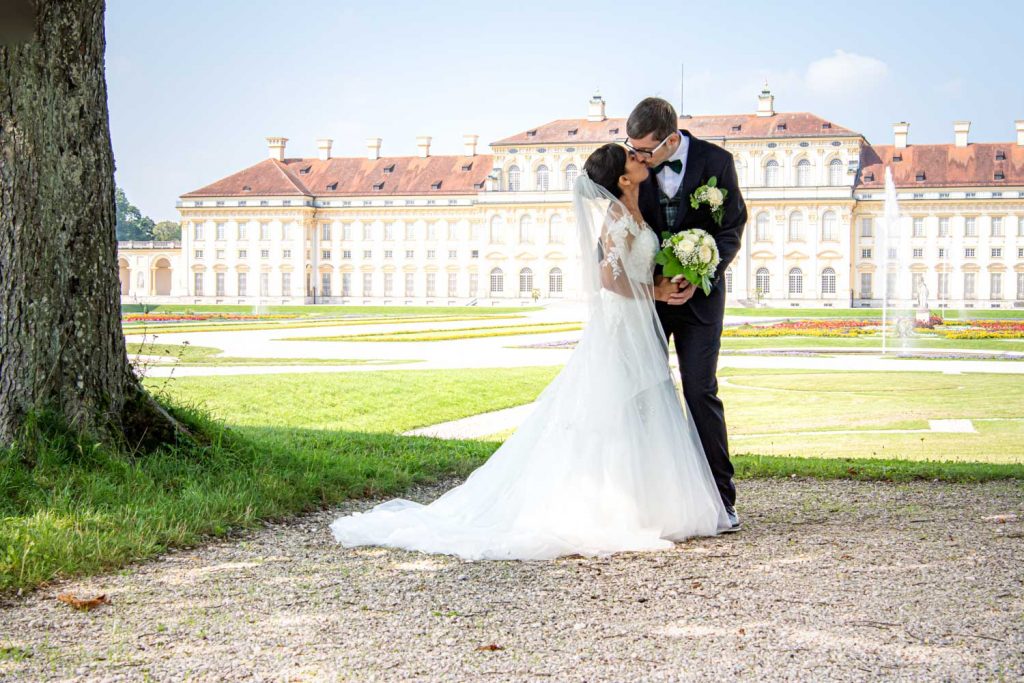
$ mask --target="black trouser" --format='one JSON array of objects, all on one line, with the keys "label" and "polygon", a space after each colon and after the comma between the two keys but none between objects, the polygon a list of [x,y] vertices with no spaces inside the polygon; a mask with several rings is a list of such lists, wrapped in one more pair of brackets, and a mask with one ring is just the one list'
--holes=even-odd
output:
[{"label": "black trouser", "polygon": [[729,455],[723,403],[718,396],[717,365],[721,343],[722,323],[721,318],[709,324],[701,322],[688,310],[689,306],[673,307],[658,303],[658,313],[666,338],[674,344],[678,358],[684,398],[694,421],[703,449],[723,501],[728,506],[734,505],[736,494],[733,479],[734,470]]}]

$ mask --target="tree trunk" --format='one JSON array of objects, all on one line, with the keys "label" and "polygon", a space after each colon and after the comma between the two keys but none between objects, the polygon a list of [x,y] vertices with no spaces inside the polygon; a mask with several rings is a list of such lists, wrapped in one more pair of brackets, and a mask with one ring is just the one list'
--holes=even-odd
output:
[{"label": "tree trunk", "polygon": [[15,443],[29,414],[53,414],[74,431],[96,438],[149,447],[175,438],[176,424],[144,391],[129,366],[121,324],[116,250],[113,158],[109,132],[104,65],[104,0],[36,0],[34,33],[27,41],[0,47],[0,446]]}]

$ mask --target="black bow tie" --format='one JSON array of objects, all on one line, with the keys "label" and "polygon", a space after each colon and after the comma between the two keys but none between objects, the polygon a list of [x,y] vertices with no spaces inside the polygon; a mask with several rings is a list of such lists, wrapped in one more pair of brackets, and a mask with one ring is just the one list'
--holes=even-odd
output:
[{"label": "black bow tie", "polygon": [[683,169],[683,162],[680,160],[669,160],[658,165],[653,168],[653,173],[656,174],[660,173],[665,167],[671,168],[676,174],[681,174]]}]

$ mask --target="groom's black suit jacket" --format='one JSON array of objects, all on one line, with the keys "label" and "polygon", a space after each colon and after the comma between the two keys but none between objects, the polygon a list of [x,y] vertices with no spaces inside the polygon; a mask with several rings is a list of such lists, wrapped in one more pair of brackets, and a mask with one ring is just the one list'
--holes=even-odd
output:
[{"label": "groom's black suit jacket", "polygon": [[[687,130],[681,130],[689,139],[689,147],[683,176],[682,197],[675,225],[666,226],[659,199],[661,192],[653,171],[640,188],[639,205],[645,221],[661,235],[665,230],[673,233],[692,228],[702,228],[714,237],[720,253],[721,262],[713,279],[713,286],[709,295],[698,289],[692,299],[682,307],[702,324],[720,324],[724,315],[725,297],[724,272],[739,250],[743,230],[747,220],[747,210],[740,192],[732,155],[720,147],[692,136]],[[697,209],[690,208],[689,198],[697,188],[705,184],[713,175],[717,180],[717,187],[727,191],[722,224],[718,226],[712,218],[711,211],[706,204]],[[672,308],[659,302],[659,314],[673,313]]]},{"label": "groom's black suit jacket", "polygon": [[[725,286],[723,274],[739,250],[743,231],[747,218],[747,211],[739,189],[732,155],[716,145],[697,139],[684,130],[682,134],[689,137],[689,147],[680,196],[681,202],[675,224],[667,227],[659,199],[661,191],[653,174],[640,187],[639,205],[645,221],[660,234],[665,231],[675,233],[685,229],[702,228],[716,239],[721,261],[713,279],[713,287],[707,296],[698,288],[692,299],[685,304],[678,306],[657,302],[656,307],[666,339],[671,337],[678,357],[684,395],[722,499],[726,505],[734,505],[736,492],[732,481],[733,467],[729,458],[724,408],[718,396],[717,365],[725,307]],[[721,227],[714,222],[709,206],[692,209],[688,199],[697,188],[707,183],[712,176],[716,177],[718,187],[727,191]]]}]

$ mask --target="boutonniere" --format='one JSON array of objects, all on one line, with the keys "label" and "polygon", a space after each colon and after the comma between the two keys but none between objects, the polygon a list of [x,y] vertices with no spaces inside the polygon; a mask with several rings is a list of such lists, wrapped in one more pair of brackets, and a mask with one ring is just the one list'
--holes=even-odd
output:
[{"label": "boutonniere", "polygon": [[693,209],[698,209],[703,205],[708,205],[711,210],[712,217],[716,224],[721,227],[724,216],[724,202],[728,191],[717,187],[717,176],[711,176],[708,180],[706,184],[696,189],[690,198],[690,204]]}]

